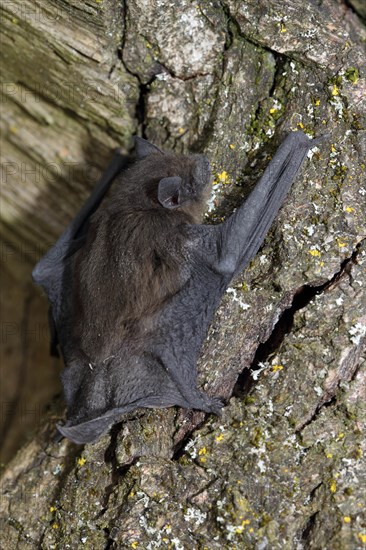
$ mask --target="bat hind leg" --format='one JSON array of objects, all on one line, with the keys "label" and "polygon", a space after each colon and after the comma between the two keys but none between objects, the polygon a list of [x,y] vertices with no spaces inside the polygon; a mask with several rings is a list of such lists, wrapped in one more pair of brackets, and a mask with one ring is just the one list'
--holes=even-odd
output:
[{"label": "bat hind leg", "polygon": [[224,403],[222,399],[218,397],[212,397],[204,393],[197,390],[193,396],[188,400],[188,408],[200,410],[207,413],[212,413],[216,415],[220,416]]}]

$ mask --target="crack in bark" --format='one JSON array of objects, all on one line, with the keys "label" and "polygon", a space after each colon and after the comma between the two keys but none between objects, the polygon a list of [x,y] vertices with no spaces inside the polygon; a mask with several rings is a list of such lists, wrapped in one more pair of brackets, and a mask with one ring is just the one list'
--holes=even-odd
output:
[{"label": "crack in bark", "polygon": [[[239,375],[231,396],[242,398],[248,395],[254,384],[252,373],[258,370],[261,364],[265,363],[280,347],[286,336],[292,331],[295,315],[297,312],[306,307],[319,295],[334,288],[344,276],[350,277],[352,266],[356,263],[362,241],[357,244],[350,257],[345,259],[341,264],[339,271],[334,274],[330,279],[319,285],[306,284],[295,291],[291,305],[283,311],[278,320],[273,327],[271,333],[266,341],[259,344],[250,367],[246,367]],[[318,408],[329,402],[334,396],[330,396],[328,400],[320,404]]]},{"label": "crack in bark", "polygon": [[360,12],[357,7],[353,4],[352,0],[343,0],[344,4],[346,7],[348,9],[354,14],[356,15],[360,23],[360,24],[365,26],[366,22],[366,20],[365,15]]},{"label": "crack in bark", "polygon": [[[127,25],[127,12],[128,14],[127,0],[123,0],[123,28],[121,44],[117,51],[117,54],[126,72],[138,80],[139,90],[139,97],[136,104],[135,116],[139,126],[143,138],[147,139],[147,119],[146,112],[147,98],[150,90],[150,86],[156,79],[158,74],[163,71],[175,79],[185,82],[193,80],[200,77],[209,76],[210,73],[202,72],[198,72],[189,76],[181,76],[176,74],[174,70],[164,65],[161,61],[157,61],[155,65],[152,69],[153,74],[147,82],[144,82],[139,74],[131,70],[123,58],[123,53],[126,47]],[[192,143],[191,152],[202,152],[212,132],[217,112],[219,100],[218,94],[216,94],[214,103],[209,118],[202,131],[200,136]],[[228,25],[227,33],[227,37],[224,48],[225,54],[229,50],[233,42],[233,34]],[[218,72],[215,84],[218,86],[224,74],[227,61],[224,54],[221,69]],[[168,128],[166,128],[167,133],[170,138]]]},{"label": "crack in bark", "polygon": [[305,548],[309,548],[310,546],[310,540],[313,529],[314,530],[316,518],[319,512],[320,511],[315,511],[310,517],[303,531],[301,536],[301,540],[303,543]]},{"label": "crack in bark", "polygon": [[[202,428],[208,421],[211,415],[196,411],[193,411],[192,414],[193,418],[189,424],[185,426],[184,422],[181,423],[185,428],[184,432],[178,430],[174,443],[173,452],[171,460],[176,462],[186,453],[185,448],[187,444],[192,437],[194,432]],[[187,412],[187,416],[189,416],[191,412]]]},{"label": "crack in bark", "polygon": [[156,74],[158,73],[152,75],[148,82],[143,82],[140,75],[132,71],[128,66],[123,57],[123,53],[126,47],[127,25],[127,12],[128,14],[127,0],[123,0],[122,4],[123,6],[123,27],[121,43],[117,50],[117,55],[122,64],[122,65],[126,72],[137,80],[139,88],[139,96],[135,108],[135,117],[140,128],[142,137],[147,140],[146,131],[147,124],[146,119],[146,104],[150,86],[156,79]]},{"label": "crack in bark", "polygon": [[268,96],[270,98],[274,97],[276,91],[279,86],[280,81],[283,75],[285,65],[287,59],[285,55],[275,52],[273,55],[275,63],[273,79],[272,85],[269,91]]},{"label": "crack in bark", "polygon": [[196,497],[202,494],[215,484],[220,478],[219,476],[214,476],[211,480],[197,491],[188,497],[187,500],[193,504],[195,503],[193,502]]},{"label": "crack in bark", "polygon": [[[249,36],[244,32],[243,32],[239,23],[235,17],[232,14],[229,7],[224,2],[220,0],[223,9],[228,21],[232,23],[236,30],[238,36],[246,41],[251,44],[265,51],[270,53],[275,56],[281,56],[286,58],[290,60],[296,60],[296,62],[304,66],[313,68],[314,67],[321,67],[322,71],[327,71],[327,67],[321,66],[317,62],[307,58],[303,54],[310,50],[302,51],[302,55],[289,55],[289,52],[281,52],[272,48],[268,45],[253,37]],[[257,29],[256,36],[260,36],[260,33]],[[329,75],[332,72],[328,71]]]},{"label": "crack in bark", "polygon": [[230,24],[231,22],[235,29],[238,36],[256,47],[258,47],[270,53],[275,56],[281,55],[290,58],[287,55],[277,51],[268,46],[261,43],[253,38],[248,36],[242,31],[239,23],[235,17],[232,14],[228,5],[221,0],[220,1],[221,5],[227,19]]},{"label": "crack in bark", "polygon": [[104,462],[111,465],[111,483],[105,487],[105,490],[103,498],[103,507],[97,516],[98,518],[104,515],[107,510],[110,497],[115,487],[119,482],[120,476],[125,474],[133,463],[133,461],[129,464],[119,467],[116,455],[117,447],[118,437],[123,425],[123,420],[113,425],[110,431],[110,443],[104,454]]},{"label": "crack in bark", "polygon": [[300,434],[303,429],[313,422],[316,421],[319,416],[320,412],[325,408],[329,407],[336,404],[337,402],[337,393],[334,393],[330,398],[318,404],[314,411],[309,418],[304,421],[299,425],[297,426],[295,430],[295,434]]}]

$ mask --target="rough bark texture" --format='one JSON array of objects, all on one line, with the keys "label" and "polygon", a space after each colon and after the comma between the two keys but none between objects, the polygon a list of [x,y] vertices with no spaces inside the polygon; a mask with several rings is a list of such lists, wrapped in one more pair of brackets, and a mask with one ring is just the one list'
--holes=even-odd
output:
[{"label": "rough bark texture", "polygon": [[[31,305],[36,303],[34,319],[41,319],[39,299],[24,281],[41,249],[58,235],[80,205],[116,143],[127,148],[129,135],[138,130],[157,144],[180,151],[205,150],[215,166],[215,208],[208,216],[211,222],[219,220],[243,200],[287,130],[301,128],[313,135],[330,133],[330,140],[312,153],[258,256],[229,290],[214,319],[199,364],[201,386],[225,397],[228,402],[221,418],[174,409],[141,412],[126,417],[96,444],[79,447],[66,441],[54,442],[55,424],[62,410],[58,401],[43,419],[37,433],[6,466],[1,479],[2,548],[153,548],[358,549],[366,546],[365,489],[365,419],[366,236],[365,131],[366,93],[365,32],[362,3],[333,0],[300,3],[295,0],[180,2],[133,0],[16,2],[5,2],[2,22],[5,83],[3,87],[3,195],[4,265],[17,273],[18,303],[24,301],[23,324],[33,315]],[[9,338],[5,369],[26,363],[34,370],[51,367],[44,336],[33,341],[18,335],[22,343],[21,358]],[[9,290],[4,303],[11,312]]]}]

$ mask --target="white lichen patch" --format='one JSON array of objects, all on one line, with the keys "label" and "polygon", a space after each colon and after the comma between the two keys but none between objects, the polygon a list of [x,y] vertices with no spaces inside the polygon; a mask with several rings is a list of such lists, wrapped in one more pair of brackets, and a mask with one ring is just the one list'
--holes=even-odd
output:
[{"label": "white lichen patch", "polygon": [[296,68],[296,64],[292,61],[291,60],[290,65],[291,69],[293,73],[297,75],[298,73],[299,75],[299,71]]},{"label": "white lichen patch", "polygon": [[176,538],[171,539],[172,544],[174,544],[174,549],[177,550],[185,550],[185,548],[183,544],[182,543],[179,538],[175,537]]},{"label": "white lichen patch", "polygon": [[312,236],[314,234],[315,230],[315,226],[313,225],[309,225],[309,226],[305,228],[306,232],[307,232],[308,236]]},{"label": "white lichen patch", "polygon": [[358,322],[352,326],[348,331],[351,336],[351,340],[355,345],[359,345],[361,341],[361,340],[366,334],[366,325],[363,324],[359,322]]},{"label": "white lichen patch", "polygon": [[319,153],[320,151],[318,147],[316,146],[312,148],[308,151],[307,156],[309,159],[313,159],[312,158],[315,153]]},{"label": "white lichen patch", "polygon": [[250,372],[251,376],[252,376],[253,380],[257,381],[261,373],[266,370],[269,369],[271,365],[267,362],[262,362],[258,363],[258,365],[259,368],[257,370],[253,371]]},{"label": "white lichen patch", "polygon": [[136,497],[142,501],[144,505],[145,508],[148,508],[150,500],[149,496],[144,492],[142,491],[137,491],[136,493]]},{"label": "white lichen patch", "polygon": [[197,436],[189,441],[184,448],[185,452],[193,459],[197,458],[198,454],[198,450],[197,445],[200,438],[200,434],[197,434]]},{"label": "white lichen patch", "polygon": [[203,524],[205,521],[207,517],[207,513],[206,512],[202,512],[201,510],[197,508],[189,507],[184,515],[184,519],[189,522],[193,522],[197,525]]},{"label": "white lichen patch", "polygon": [[244,310],[246,310],[250,308],[251,306],[241,300],[237,293],[237,290],[233,288],[229,287],[226,291],[228,294],[232,294],[233,298],[233,301],[239,304],[240,307]]},{"label": "white lichen patch", "polygon": [[334,108],[338,115],[338,118],[342,119],[343,117],[344,108],[345,108],[343,101],[340,95],[332,95],[332,98],[330,99],[330,103],[333,108]]}]

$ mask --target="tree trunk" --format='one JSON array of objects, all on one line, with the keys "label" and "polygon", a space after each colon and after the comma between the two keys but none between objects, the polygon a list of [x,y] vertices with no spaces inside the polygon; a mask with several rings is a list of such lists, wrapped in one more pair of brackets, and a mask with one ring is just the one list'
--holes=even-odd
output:
[{"label": "tree trunk", "polygon": [[[358,549],[366,545],[365,492],[365,425],[366,239],[365,128],[366,96],[365,30],[361,5],[335,0],[301,4],[295,0],[259,2],[228,0],[168,2],[102,0],[86,3],[79,0],[31,2],[15,0],[4,3],[2,23],[3,75],[3,260],[6,270],[6,312],[13,315],[15,302],[19,308],[18,327],[46,322],[46,304],[26,281],[33,263],[62,230],[84,200],[116,144],[128,149],[131,134],[138,132],[160,146],[180,152],[205,151],[215,168],[215,210],[208,214],[208,222],[218,221],[242,202],[287,131],[300,128],[312,135],[330,134],[330,138],[313,150],[257,257],[229,289],[213,321],[199,362],[200,384],[210,393],[224,396],[227,402],[221,418],[178,409],[144,410],[126,416],[96,443],[82,447],[55,439],[55,424],[63,415],[59,399],[37,422],[41,426],[3,470],[1,548],[139,548]],[[9,343],[4,368],[28,365],[28,384],[40,367],[47,377],[58,377],[46,355],[46,336],[29,340],[20,329],[18,338]]]}]

